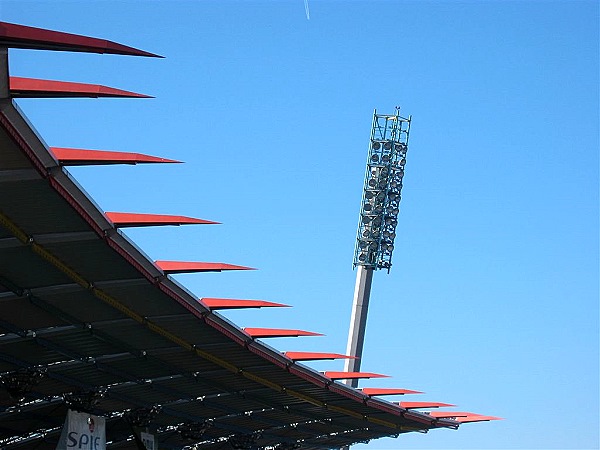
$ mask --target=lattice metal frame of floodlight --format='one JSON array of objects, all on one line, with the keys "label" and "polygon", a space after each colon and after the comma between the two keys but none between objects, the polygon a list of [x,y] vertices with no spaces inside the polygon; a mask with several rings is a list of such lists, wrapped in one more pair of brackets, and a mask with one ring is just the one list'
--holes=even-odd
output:
[{"label": "lattice metal frame of floodlight", "polygon": [[354,256],[354,267],[361,266],[372,269],[391,269],[394,246],[406,157],[410,127],[411,117],[402,117],[398,107],[393,115],[374,113],[367,162]]}]

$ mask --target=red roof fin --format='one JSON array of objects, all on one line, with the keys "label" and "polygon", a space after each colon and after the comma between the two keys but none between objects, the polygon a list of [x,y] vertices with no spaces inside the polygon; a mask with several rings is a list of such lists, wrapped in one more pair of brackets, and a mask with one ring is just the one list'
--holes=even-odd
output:
[{"label": "red roof fin", "polygon": [[417,394],[422,394],[423,392],[406,389],[394,388],[361,388],[362,392],[367,395],[371,396],[394,395]]},{"label": "red roof fin", "polygon": [[323,334],[308,331],[292,329],[263,328],[243,328],[243,330],[251,336],[255,338],[280,337],[289,337],[312,336],[323,336]]},{"label": "red roof fin", "polygon": [[200,301],[206,306],[212,309],[226,309],[251,308],[274,307],[289,307],[289,305],[278,303],[260,300],[233,299],[217,298],[201,298]]},{"label": "red roof fin", "polygon": [[387,378],[390,376],[375,373],[363,372],[324,372],[324,375],[329,378],[334,380],[339,379],[350,379],[371,378]]},{"label": "red roof fin", "polygon": [[91,165],[126,164],[151,163],[179,163],[182,161],[167,159],[138,153],[96,150],[80,149],[70,148],[50,147],[50,150],[61,165],[68,166]]},{"label": "red roof fin", "polygon": [[4,22],[0,22],[0,45],[12,48],[81,52],[115,54],[135,56],[156,57],[163,57],[158,55],[106,40],[74,34],[55,31],[16,24]]},{"label": "red roof fin", "polygon": [[106,212],[105,214],[114,225],[119,228],[128,227],[173,225],[177,226],[187,224],[219,224],[216,222],[183,216],[172,215],[152,214],[131,213],[113,212]]},{"label": "red roof fin", "polygon": [[70,97],[89,97],[93,98],[106,97],[135,98],[153,98],[150,96],[100,85],[40,79],[17,77],[10,77],[10,95],[15,98],[47,98]]},{"label": "red roof fin", "polygon": [[168,274],[203,272],[217,272],[235,270],[257,270],[249,267],[227,264],[223,263],[205,262],[170,261],[155,261],[155,264],[164,272]]},{"label": "red roof fin", "polygon": [[403,408],[408,409],[429,408],[450,407],[457,406],[451,404],[436,402],[398,402],[398,405]]},{"label": "red roof fin", "polygon": [[348,359],[358,359],[357,357],[335,353],[313,352],[291,351],[289,352],[284,352],[284,355],[293,360],[297,361],[320,360]]},{"label": "red roof fin", "polygon": [[464,417],[457,417],[456,420],[457,422],[462,423],[477,422],[486,421],[499,420],[503,420],[502,418],[498,417],[491,416],[477,415],[475,414],[470,416]]}]

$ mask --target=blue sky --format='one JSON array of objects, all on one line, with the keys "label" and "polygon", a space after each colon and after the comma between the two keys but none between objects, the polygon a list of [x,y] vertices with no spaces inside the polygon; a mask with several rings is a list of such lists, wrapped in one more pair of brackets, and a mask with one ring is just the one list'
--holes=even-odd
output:
[{"label": "blue sky", "polygon": [[[182,275],[175,277],[199,297],[256,298],[292,304],[292,309],[229,312],[225,315],[240,326],[289,327],[325,333],[326,337],[269,340],[276,349],[344,352],[355,276],[351,265],[372,112],[392,113],[397,104],[413,118],[392,272],[375,274],[362,369],[394,376],[365,386],[400,387],[427,392],[404,400],[430,400],[457,404],[457,409],[504,417],[503,421],[463,425],[458,431],[442,430],[375,441],[361,449],[590,449],[599,447],[598,428],[598,316],[598,1],[310,1],[310,21],[306,18],[303,1],[1,1],[0,20],[110,39],[166,56],[164,60],[127,57],[11,50],[11,75],[97,83],[157,96],[148,100],[19,100],[19,104],[49,145],[140,152],[186,161],[181,165],[73,168],[69,170],[103,210],[180,214],[220,221],[224,225],[127,230],[128,235],[152,258],[223,262],[257,267],[258,272]],[[342,370],[342,362],[311,364],[318,370]]]}]

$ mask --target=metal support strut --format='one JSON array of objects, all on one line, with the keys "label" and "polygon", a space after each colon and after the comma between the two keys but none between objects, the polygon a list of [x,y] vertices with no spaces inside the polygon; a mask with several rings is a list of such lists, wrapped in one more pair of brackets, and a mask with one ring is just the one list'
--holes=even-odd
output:
[{"label": "metal support strut", "polygon": [[[366,326],[367,315],[374,269],[363,265],[357,267],[357,272],[352,311],[346,354],[357,357],[357,359],[346,359],[344,369],[345,372],[356,372],[360,371],[361,360]],[[347,379],[346,384],[355,388],[358,386],[358,379]]]}]

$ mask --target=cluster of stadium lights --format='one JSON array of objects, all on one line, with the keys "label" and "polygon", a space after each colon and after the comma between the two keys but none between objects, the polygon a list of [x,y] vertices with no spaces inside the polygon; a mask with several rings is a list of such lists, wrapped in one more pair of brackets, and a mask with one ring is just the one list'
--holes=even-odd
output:
[{"label": "cluster of stadium lights", "polygon": [[400,117],[398,108],[395,115],[378,115],[375,110],[368,154],[367,164],[355,251],[354,262],[355,267],[359,265],[374,269],[384,268],[390,270],[396,230],[407,149],[410,124],[410,118]]}]

